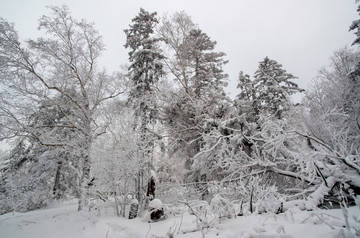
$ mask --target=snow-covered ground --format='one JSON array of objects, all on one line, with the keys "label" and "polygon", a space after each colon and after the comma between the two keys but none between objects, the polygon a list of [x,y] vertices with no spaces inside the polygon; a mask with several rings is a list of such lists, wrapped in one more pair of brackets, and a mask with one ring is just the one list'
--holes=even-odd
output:
[{"label": "snow-covered ground", "polygon": [[[169,237],[167,234],[173,233],[175,237],[183,238],[188,237],[203,237],[202,232],[197,230],[196,217],[186,212],[181,215],[173,216],[161,221],[154,223],[149,223],[140,218],[130,220],[123,218],[116,217],[110,209],[106,214],[99,216],[87,211],[77,212],[77,205],[73,203],[54,206],[53,207],[26,213],[11,213],[0,216],[0,237],[5,238],[51,238],[64,237],[87,238],[150,238]],[[300,211],[296,209],[292,209],[282,214],[276,215],[272,214],[252,215],[223,220],[216,227],[205,230],[205,237],[238,238],[242,237],[247,238],[296,237],[300,238],[323,237],[329,238],[342,237],[353,237],[349,231],[344,228],[345,224],[344,217],[341,210],[334,210]],[[360,218],[359,208],[353,207],[349,209],[349,219],[350,225],[360,230],[360,224],[354,220],[353,216]],[[355,233],[353,229],[351,233]]]}]

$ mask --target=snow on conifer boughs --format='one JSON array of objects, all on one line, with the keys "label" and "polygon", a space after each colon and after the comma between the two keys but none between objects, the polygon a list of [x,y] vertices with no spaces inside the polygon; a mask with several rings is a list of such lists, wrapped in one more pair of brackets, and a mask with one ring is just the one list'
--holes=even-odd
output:
[{"label": "snow on conifer boughs", "polygon": [[[360,44],[360,20],[358,19],[359,20],[354,20],[351,25],[350,24],[349,31],[357,30],[356,31],[354,34],[356,35],[356,39],[353,41],[352,45],[359,44]],[[357,9],[357,11],[360,15],[360,4]]]},{"label": "snow on conifer boughs", "polygon": [[266,111],[280,118],[282,117],[283,112],[288,110],[290,107],[290,96],[295,93],[304,91],[299,88],[297,84],[290,80],[297,78],[291,74],[287,73],[286,70],[282,69],[282,65],[278,63],[274,60],[272,60],[267,57],[265,57],[263,61],[259,63],[258,69],[254,75],[254,88],[256,95],[256,106],[258,110],[262,111]]},{"label": "snow on conifer boughs", "polygon": [[[38,138],[45,140],[49,137],[59,138],[64,141],[73,142],[78,141],[79,133],[70,127],[67,117],[73,116],[74,110],[69,107],[70,103],[60,97],[52,100],[43,100],[40,104],[38,111],[32,114],[29,119],[28,130],[32,129],[27,138],[20,138],[16,147],[12,150],[8,159],[9,163],[2,169],[6,191],[8,197],[13,197],[12,202],[13,209],[24,211],[30,210],[44,206],[52,199],[60,199],[67,195],[74,195],[79,192],[74,184],[78,175],[79,163],[79,151],[75,148],[69,148],[64,146],[56,147],[49,147],[41,143]],[[62,110],[59,109],[56,104],[62,105]]]},{"label": "snow on conifer boughs", "polygon": [[[360,43],[360,19],[358,19],[353,21],[349,28],[349,31],[355,31],[356,38],[355,39],[352,44],[353,45],[359,45]],[[353,68],[350,74],[348,75],[352,78],[355,78],[360,76],[360,60],[358,60],[356,65]],[[360,15],[360,4],[357,9],[357,11]],[[358,3],[359,3],[359,1],[355,1]]]},{"label": "snow on conifer boughs", "polygon": [[138,130],[139,140],[139,155],[142,161],[138,172],[137,185],[137,198],[142,205],[142,197],[144,193],[143,181],[148,175],[152,166],[152,153],[154,142],[157,138],[150,132],[149,125],[155,125],[159,117],[159,111],[157,99],[157,86],[161,78],[164,74],[163,65],[162,61],[164,58],[158,46],[160,39],[154,36],[154,29],[159,20],[156,18],[157,12],[150,13],[141,8],[139,14],[133,19],[129,29],[124,30],[126,37],[126,42],[125,47],[130,49],[129,56],[130,65],[129,70],[129,75],[132,86],[130,90],[128,100],[134,108],[135,112],[134,128]]},{"label": "snow on conifer boughs", "polygon": [[[197,181],[206,180],[206,175],[197,173],[200,168],[191,167],[194,162],[193,157],[199,152],[203,142],[201,136],[203,133],[207,133],[211,129],[206,121],[210,118],[218,118],[223,116],[229,101],[224,92],[224,88],[227,84],[228,75],[224,73],[222,67],[228,62],[224,59],[225,53],[215,51],[216,41],[212,41],[208,35],[195,27],[190,18],[183,13],[179,13],[174,17],[172,22],[165,21],[166,25],[160,28],[162,35],[175,52],[170,61],[167,65],[179,84],[179,89],[169,96],[170,103],[168,104],[166,112],[166,117],[174,145],[171,152],[181,156],[185,161],[185,169],[187,170],[186,181]],[[197,189],[205,191],[202,187],[200,184]],[[181,28],[180,32],[176,31]]]},{"label": "snow on conifer boughs", "polygon": [[191,84],[194,93],[196,97],[207,97],[211,96],[211,93],[215,93],[219,95],[224,94],[224,87],[227,86],[227,81],[228,75],[223,72],[222,67],[224,65],[228,62],[222,58],[225,56],[225,52],[215,52],[214,50],[217,43],[216,41],[211,41],[209,36],[205,33],[198,29],[193,29],[185,39],[183,49],[183,54],[185,54],[192,66],[194,70],[194,72],[191,78]]},{"label": "snow on conifer boughs", "polygon": [[157,89],[157,84],[164,73],[162,61],[164,58],[159,49],[157,44],[161,39],[154,37],[154,28],[158,22],[156,16],[157,12],[150,13],[141,8],[139,13],[132,21],[133,23],[129,29],[124,30],[127,38],[125,47],[130,49],[129,56],[129,60],[131,64],[129,68],[129,74],[132,85],[129,94],[128,102],[131,102],[135,109],[135,114],[140,123],[141,136],[144,144],[147,139],[146,130],[149,123],[154,123],[158,116],[158,108],[155,95]]},{"label": "snow on conifer boughs", "polygon": [[150,13],[141,8],[139,14],[132,21],[133,23],[129,29],[124,30],[127,38],[125,48],[130,48],[129,56],[129,60],[131,64],[129,68],[132,82],[134,87],[130,92],[130,100],[138,99],[145,96],[154,90],[154,86],[159,80],[164,73],[161,61],[164,58],[156,44],[161,40],[154,36],[154,29],[158,21],[156,17],[157,13]]}]

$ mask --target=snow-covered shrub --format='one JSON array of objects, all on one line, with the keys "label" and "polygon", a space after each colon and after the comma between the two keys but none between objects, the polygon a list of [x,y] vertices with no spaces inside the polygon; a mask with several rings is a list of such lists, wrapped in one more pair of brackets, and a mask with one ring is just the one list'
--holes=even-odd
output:
[{"label": "snow-covered shrub", "polygon": [[110,212],[119,216],[120,211],[118,209],[120,208],[117,206],[117,202],[113,199],[108,199],[104,201],[99,199],[95,199],[97,200],[92,200],[89,205],[89,210],[90,210],[94,213],[99,216],[102,215],[106,215]]},{"label": "snow-covered shrub", "polygon": [[212,211],[212,212],[218,216],[218,218],[225,218],[223,217],[231,218],[234,214],[234,206],[225,198],[218,194],[214,196],[215,197],[211,200],[210,207]]},{"label": "snow-covered shrub", "polygon": [[252,213],[258,213],[256,214],[267,213],[273,213],[282,212],[283,200],[282,196],[278,191],[276,185],[270,186],[266,184],[261,185],[259,182],[257,185],[253,182],[260,181],[256,180],[250,181],[249,193],[244,195],[240,203],[239,208],[238,214],[244,215],[248,215]]},{"label": "snow-covered shrub", "polygon": [[278,212],[280,207],[281,207],[282,200],[279,195],[275,186],[271,186],[266,189],[267,190],[262,190],[260,196],[258,200],[255,204],[257,213],[261,213],[268,212],[272,213],[276,213]]},{"label": "snow-covered shrub", "polygon": [[163,204],[164,208],[164,212],[166,217],[174,217],[183,215],[186,210],[187,212],[187,208],[181,205],[177,204]]},{"label": "snow-covered shrub", "polygon": [[217,225],[219,221],[218,215],[214,213],[209,205],[208,204],[205,206],[201,207],[199,211],[196,216],[197,216],[197,224],[198,226],[201,230],[206,229],[213,227]]},{"label": "snow-covered shrub", "polygon": [[5,195],[4,195],[0,193],[0,215],[2,215],[12,211],[13,210],[8,201],[8,200]]},{"label": "snow-covered shrub", "polygon": [[191,215],[195,215],[199,213],[204,207],[208,207],[210,205],[205,201],[201,201],[198,200],[194,201],[188,202],[188,204],[185,204],[189,207],[189,211]]},{"label": "snow-covered shrub", "polygon": [[[47,204],[51,199],[51,195],[52,189],[51,184],[48,180],[47,174],[45,172],[41,171],[42,167],[37,169],[35,165],[29,163],[27,164],[17,171],[13,171],[9,172],[6,176],[2,177],[5,187],[4,192],[5,196],[5,200],[2,201],[0,205],[5,207],[1,207],[0,210],[8,211],[12,210],[20,212],[25,212],[41,208],[47,205]],[[39,161],[38,165],[41,165]],[[33,172],[37,170],[37,172]]]},{"label": "snow-covered shrub", "polygon": [[210,205],[205,201],[192,201],[191,203],[187,202],[183,202],[189,209],[190,213],[196,217],[195,221],[198,229],[202,232],[204,238],[207,230],[214,227],[219,224],[219,219],[218,215],[213,212]]}]

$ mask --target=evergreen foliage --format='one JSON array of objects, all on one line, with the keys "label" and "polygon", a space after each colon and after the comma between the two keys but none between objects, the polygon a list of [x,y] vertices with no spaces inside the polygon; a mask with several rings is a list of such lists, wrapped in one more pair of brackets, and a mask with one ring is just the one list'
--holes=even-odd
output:
[{"label": "evergreen foliage", "polygon": [[132,87],[129,93],[129,100],[134,106],[136,119],[140,122],[138,127],[140,140],[139,140],[141,159],[141,164],[137,179],[137,198],[141,204],[143,199],[142,199],[145,189],[143,182],[145,173],[146,178],[153,166],[151,157],[153,146],[156,139],[150,131],[150,126],[155,124],[159,116],[156,94],[157,94],[157,86],[160,79],[164,74],[162,61],[165,57],[161,53],[158,46],[160,39],[154,36],[154,29],[158,21],[156,17],[156,12],[150,13],[140,8],[140,13],[132,20],[133,24],[125,32],[127,38],[125,47],[130,48],[129,57],[131,64],[129,68],[129,75],[132,83]]},{"label": "evergreen foliage", "polygon": [[282,69],[282,65],[277,63],[275,60],[272,60],[265,56],[264,60],[259,63],[258,70],[255,72],[253,85],[255,92],[255,104],[256,110],[259,110],[261,112],[267,112],[281,119],[283,112],[288,111],[291,105],[290,96],[295,93],[303,91],[303,90],[299,88],[297,84],[290,80],[297,79],[292,74],[286,73],[286,71]]}]

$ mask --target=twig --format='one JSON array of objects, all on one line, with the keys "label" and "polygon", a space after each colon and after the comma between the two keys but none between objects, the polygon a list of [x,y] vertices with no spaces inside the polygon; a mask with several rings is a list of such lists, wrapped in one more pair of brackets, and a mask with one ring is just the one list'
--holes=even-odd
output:
[{"label": "twig", "polygon": [[320,220],[327,225],[332,229],[334,230],[335,228],[324,220],[318,215],[314,213],[315,216]]},{"label": "twig", "polygon": [[189,208],[193,214],[197,217],[199,221],[203,223],[202,219],[198,216],[198,215],[188,203],[187,201],[179,201],[179,202],[184,204],[189,207]]},{"label": "twig", "polygon": [[180,224],[178,230],[176,234],[179,234],[180,232],[180,230],[182,225],[184,213],[184,210],[182,213]]},{"label": "twig", "polygon": [[[175,222],[175,220],[173,226],[170,227],[168,232],[167,233],[168,238],[174,238],[175,231],[177,230],[177,224]],[[175,229],[172,229],[173,228]]]},{"label": "twig", "polygon": [[325,224],[328,225],[333,231],[335,228],[333,226],[328,223],[318,215],[315,213],[311,213],[311,215],[300,223],[305,223],[305,221],[306,221],[310,218],[314,216],[315,216],[321,221]]},{"label": "twig", "polygon": [[290,208],[289,211],[289,212],[291,216],[293,224],[294,223],[295,223],[294,215],[293,214]]},{"label": "twig", "polygon": [[148,237],[146,236],[148,236],[151,229],[151,223],[147,223],[149,224],[149,229],[145,237],[146,238]]},{"label": "twig", "polygon": [[323,180],[324,184],[325,182],[326,187],[329,187],[327,183],[326,179],[322,173],[320,169],[314,161],[314,165],[318,174],[320,175]]}]

